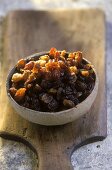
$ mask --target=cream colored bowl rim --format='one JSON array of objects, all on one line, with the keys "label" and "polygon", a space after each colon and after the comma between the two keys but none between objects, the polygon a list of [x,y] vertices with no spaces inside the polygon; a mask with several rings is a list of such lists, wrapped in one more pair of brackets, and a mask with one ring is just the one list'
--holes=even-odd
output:
[{"label": "cream colored bowl rim", "polygon": [[[9,72],[7,77],[6,84],[6,88],[7,94],[11,101],[15,103],[15,106],[16,104],[18,108],[19,106],[22,110],[24,109],[28,111],[28,112],[30,111],[32,112],[41,114],[46,115],[59,115],[63,113],[66,113],[75,109],[78,109],[79,105],[81,108],[81,104],[83,106],[85,102],[89,99],[87,98],[90,98],[96,89],[98,85],[98,81],[99,82],[97,73],[93,65],[93,67],[92,67],[94,71],[96,77],[95,78],[95,83],[94,87],[92,91],[86,99],[80,103],[75,106],[75,107],[61,111],[55,112],[44,112],[38,111],[24,107],[25,106],[22,106],[15,101],[11,95],[9,91],[9,82],[11,78],[13,73],[14,73],[16,67],[14,66]],[[33,58],[34,58],[38,57],[37,58],[43,55],[47,55],[49,52],[50,51],[46,51],[37,53],[34,54],[24,58],[25,60],[29,60]],[[92,63],[85,58],[83,58],[86,62],[91,64]],[[67,53],[69,53],[68,51]]]}]

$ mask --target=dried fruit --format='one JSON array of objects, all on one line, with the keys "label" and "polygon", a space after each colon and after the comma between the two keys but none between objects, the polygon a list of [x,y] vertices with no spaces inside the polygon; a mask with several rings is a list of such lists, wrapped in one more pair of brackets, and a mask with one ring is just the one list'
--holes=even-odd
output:
[{"label": "dried fruit", "polygon": [[26,63],[27,62],[23,59],[20,59],[17,63],[17,65],[16,65],[18,69],[23,68],[24,68],[24,67]]},{"label": "dried fruit", "polygon": [[23,80],[23,74],[19,73],[14,73],[16,74],[13,74],[11,81],[15,83],[20,81]]},{"label": "dried fruit", "polygon": [[85,70],[82,70],[81,72],[82,76],[88,77],[89,75],[89,71]]},{"label": "dried fruit", "polygon": [[55,111],[58,107],[58,103],[54,98],[48,105],[48,109],[51,111]]},{"label": "dried fruit", "polygon": [[65,57],[66,53],[66,50],[62,50],[64,51],[61,51],[61,56]]},{"label": "dried fruit", "polygon": [[34,61],[30,61],[25,65],[24,70],[32,70],[34,65]]},{"label": "dried fruit", "polygon": [[53,96],[50,95],[46,93],[44,94],[40,97],[40,99],[41,101],[46,104],[50,103],[53,99]]},{"label": "dried fruit", "polygon": [[51,48],[48,54],[40,56],[39,59],[33,58],[32,57],[26,60],[22,59],[19,60],[16,66],[15,72],[14,73],[11,78],[10,88],[9,91],[12,96],[19,104],[23,106],[34,110],[43,111],[58,111],[73,107],[75,106],[84,100],[90,94],[94,87],[95,83],[95,75],[93,67],[91,64],[87,63],[87,61],[82,58],[82,52],[79,51],[71,53],[68,53],[64,50],[60,52],[55,48]]},{"label": "dried fruit", "polygon": [[50,58],[48,55],[43,55],[45,56],[42,56],[38,59],[42,60],[46,60],[44,61],[48,62]]},{"label": "dried fruit", "polygon": [[75,106],[74,102],[73,102],[70,100],[64,99],[63,101],[63,105],[68,108],[71,108]]},{"label": "dried fruit", "polygon": [[11,87],[9,90],[9,91],[13,97],[16,93],[17,91],[18,90],[14,87]]},{"label": "dried fruit", "polygon": [[57,89],[53,88],[50,88],[48,91],[48,93],[52,94],[56,94],[57,93]]},{"label": "dried fruit", "polygon": [[16,91],[18,92],[16,92],[14,97],[16,101],[20,101],[24,98],[26,90],[26,88],[21,88]]}]

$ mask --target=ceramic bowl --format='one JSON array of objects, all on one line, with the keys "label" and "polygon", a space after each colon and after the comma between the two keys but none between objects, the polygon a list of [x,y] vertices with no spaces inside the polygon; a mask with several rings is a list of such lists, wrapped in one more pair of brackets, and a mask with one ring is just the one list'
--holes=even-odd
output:
[{"label": "ceramic bowl", "polygon": [[[68,123],[73,121],[77,119],[85,114],[89,111],[95,100],[97,94],[98,88],[98,77],[95,69],[93,68],[94,71],[96,76],[95,84],[94,88],[89,96],[83,101],[77,105],[77,106],[67,110],[56,112],[43,112],[37,111],[30,109],[24,107],[18,104],[12,97],[9,92],[10,85],[10,81],[12,76],[15,71],[15,66],[9,73],[7,78],[6,85],[7,94],[9,98],[11,104],[18,114],[22,116],[24,118],[31,122],[43,125],[49,125],[47,126],[54,125],[60,125]],[[38,59],[41,55],[49,54],[47,53],[49,52],[44,52],[42,53],[37,53],[31,56],[26,58],[26,60],[32,58]],[[91,63],[88,60],[84,59],[85,60],[89,63]]]}]

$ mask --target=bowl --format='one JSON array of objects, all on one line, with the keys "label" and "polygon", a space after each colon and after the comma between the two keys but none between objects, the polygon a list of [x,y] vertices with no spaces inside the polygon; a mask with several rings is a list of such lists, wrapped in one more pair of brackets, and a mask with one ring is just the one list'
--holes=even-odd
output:
[{"label": "bowl", "polygon": [[[15,71],[15,67],[9,72],[6,82],[6,89],[9,100],[11,104],[17,113],[24,118],[31,122],[43,125],[51,126],[52,125],[60,125],[68,123],[73,121],[79,118],[88,112],[93,104],[97,95],[98,89],[98,77],[95,69],[93,68],[96,77],[95,81],[95,84],[93,89],[89,96],[83,101],[74,107],[73,108],[62,111],[56,112],[45,112],[37,111],[30,109],[27,108],[20,105],[14,100],[9,92],[10,85],[10,81],[12,76]],[[37,59],[42,55],[48,54],[48,52],[40,52],[42,53],[38,53],[31,55],[32,56],[26,58],[26,60],[33,58]],[[83,59],[85,60],[89,63],[90,63],[87,59]]]}]

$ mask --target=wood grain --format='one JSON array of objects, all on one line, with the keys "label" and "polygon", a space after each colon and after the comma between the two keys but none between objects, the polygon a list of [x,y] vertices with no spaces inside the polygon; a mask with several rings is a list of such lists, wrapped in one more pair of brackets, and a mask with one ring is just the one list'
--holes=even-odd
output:
[{"label": "wood grain", "polygon": [[[72,169],[70,161],[70,157],[73,150],[85,144],[99,140],[101,140],[105,138],[107,134],[107,113],[106,100],[105,57],[105,18],[104,14],[101,10],[95,9],[85,10],[80,9],[78,10],[72,10],[38,11],[16,11],[9,13],[5,21],[4,28],[4,37],[2,71],[2,83],[0,103],[0,135],[5,138],[12,139],[23,142],[30,146],[37,152],[39,160],[39,170],[67,170]],[[16,63],[18,59],[28,56],[33,53],[43,51],[47,51],[53,46],[60,50],[65,49],[68,51],[80,50],[84,52],[84,56],[92,62],[97,70],[99,78],[99,89],[97,97],[95,102],[90,111],[86,115],[72,123],[67,124],[62,126],[58,126],[48,127],[34,124],[27,121],[20,117],[13,109],[10,105],[8,101],[5,88],[6,78],[8,72],[11,67]]]}]

